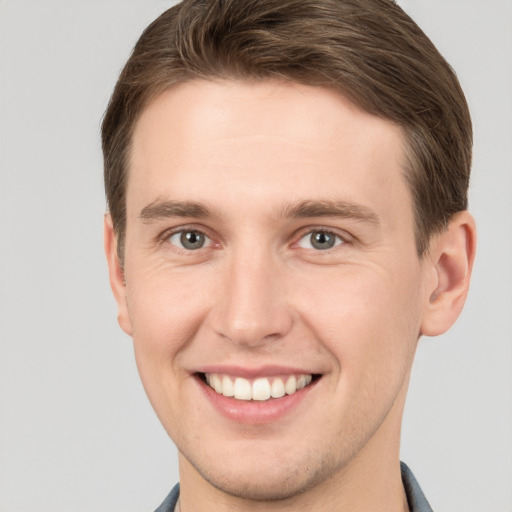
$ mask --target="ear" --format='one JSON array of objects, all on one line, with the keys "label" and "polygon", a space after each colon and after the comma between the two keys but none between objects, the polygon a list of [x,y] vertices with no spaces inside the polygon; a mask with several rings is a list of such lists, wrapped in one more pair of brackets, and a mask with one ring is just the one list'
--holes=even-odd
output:
[{"label": "ear", "polygon": [[123,267],[118,257],[117,242],[117,238],[113,227],[113,223],[110,214],[106,213],[104,219],[104,245],[108,266],[110,283],[118,308],[118,322],[120,326],[128,335],[132,336],[132,328],[128,312],[126,297],[126,287]]},{"label": "ear", "polygon": [[424,313],[421,326],[421,335],[436,336],[447,331],[455,322],[462,310],[467,296],[476,249],[476,231],[474,219],[466,210],[456,214],[443,232],[432,239],[429,252],[425,257],[431,270],[432,278],[426,290]]}]

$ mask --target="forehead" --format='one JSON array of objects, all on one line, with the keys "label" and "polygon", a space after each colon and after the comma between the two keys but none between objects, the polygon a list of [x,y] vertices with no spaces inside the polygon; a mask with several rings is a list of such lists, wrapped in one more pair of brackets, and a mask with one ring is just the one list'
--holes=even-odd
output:
[{"label": "forehead", "polygon": [[400,201],[410,207],[409,194],[402,176],[403,138],[400,128],[388,121],[364,112],[339,93],[327,89],[286,82],[269,81],[259,82],[214,82],[197,80],[175,86],[160,95],[143,112],[134,130],[127,198],[129,212],[161,197],[183,200],[222,202],[221,208],[237,201],[246,203],[333,199],[347,199],[370,203],[376,210],[389,208],[390,201]]}]

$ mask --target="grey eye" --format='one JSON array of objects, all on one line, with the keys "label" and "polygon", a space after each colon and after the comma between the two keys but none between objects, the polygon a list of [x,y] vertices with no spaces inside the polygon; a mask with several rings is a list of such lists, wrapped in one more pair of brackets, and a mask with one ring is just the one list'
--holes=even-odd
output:
[{"label": "grey eye", "polygon": [[181,248],[188,250],[195,250],[203,248],[210,239],[203,233],[199,231],[195,230],[184,230],[179,232],[175,233],[169,237],[169,242],[174,245]]},{"label": "grey eye", "polygon": [[322,250],[327,250],[332,248],[343,243],[342,239],[334,233],[324,230],[315,230],[302,237],[298,245],[303,248],[309,249]]}]

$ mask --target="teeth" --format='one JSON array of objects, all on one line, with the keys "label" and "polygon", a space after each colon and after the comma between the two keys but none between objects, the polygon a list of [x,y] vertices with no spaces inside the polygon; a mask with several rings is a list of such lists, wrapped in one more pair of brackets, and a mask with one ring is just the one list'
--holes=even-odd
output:
[{"label": "teeth", "polygon": [[240,377],[233,378],[227,375],[211,374],[205,374],[207,384],[219,394],[229,397],[233,397],[238,400],[246,400],[265,401],[271,398],[280,398],[286,395],[290,395],[310,384],[312,380],[312,375],[308,374],[294,375],[289,376],[286,381],[279,377],[268,378],[262,377],[251,381],[247,379]]},{"label": "teeth", "polygon": [[297,385],[296,378],[295,376],[292,376],[288,378],[284,387],[285,387],[285,393],[289,395],[294,393],[297,389]]},{"label": "teeth", "polygon": [[252,386],[252,399],[260,401],[268,400],[271,396],[271,386],[267,378],[260,378],[255,380]]},{"label": "teeth", "polygon": [[218,375],[213,375],[211,379],[211,383],[210,384],[217,393],[222,393],[222,384]]},{"label": "teeth", "polygon": [[224,396],[229,397],[234,396],[235,392],[234,390],[234,386],[232,381],[228,376],[224,376],[222,379],[222,390],[216,392],[220,393],[219,392],[223,394]]},{"label": "teeth", "polygon": [[[234,388],[234,397],[239,400],[251,400],[252,396],[251,383],[246,379],[240,377],[235,379]],[[215,389],[216,393],[223,394],[223,389],[219,390]]]},{"label": "teeth", "polygon": [[271,386],[271,397],[274,398],[280,398],[285,395],[285,387],[282,379],[274,379]]}]

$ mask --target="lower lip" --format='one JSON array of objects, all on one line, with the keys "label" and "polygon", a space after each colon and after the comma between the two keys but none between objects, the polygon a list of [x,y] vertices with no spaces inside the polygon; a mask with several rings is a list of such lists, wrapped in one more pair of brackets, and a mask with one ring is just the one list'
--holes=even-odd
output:
[{"label": "lower lip", "polygon": [[318,380],[314,380],[312,383],[290,395],[286,395],[281,398],[262,401],[249,400],[251,401],[239,400],[225,396],[216,392],[201,379],[196,377],[202,392],[214,407],[225,417],[237,423],[250,424],[264,424],[276,421],[290,413],[299,405],[316,386]]}]

